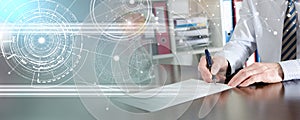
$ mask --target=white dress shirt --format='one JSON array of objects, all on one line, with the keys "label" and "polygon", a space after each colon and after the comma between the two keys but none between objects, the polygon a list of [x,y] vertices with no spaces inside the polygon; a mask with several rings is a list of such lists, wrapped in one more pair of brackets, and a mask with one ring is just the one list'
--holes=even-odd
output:
[{"label": "white dress shirt", "polygon": [[[225,45],[224,50],[216,54],[225,57],[229,62],[231,66],[232,73],[234,73],[236,69],[242,67],[244,63],[251,54],[257,49],[261,59],[261,62],[276,62],[280,64],[283,70],[284,74],[284,80],[300,79],[300,30],[297,31],[297,60],[292,60],[281,62],[282,35],[283,33],[283,25],[286,14],[287,4],[287,0],[244,0],[242,9],[240,10],[240,14],[241,18],[236,26],[232,37],[229,43]],[[300,4],[296,2],[296,8],[300,13]],[[300,20],[300,14],[298,14],[298,20]]]}]

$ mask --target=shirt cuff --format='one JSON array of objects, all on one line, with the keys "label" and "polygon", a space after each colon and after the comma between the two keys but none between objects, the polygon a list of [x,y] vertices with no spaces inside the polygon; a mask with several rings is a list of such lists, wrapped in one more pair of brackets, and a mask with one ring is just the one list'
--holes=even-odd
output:
[{"label": "shirt cuff", "polygon": [[300,77],[300,72],[299,74],[300,69],[300,65],[298,61],[296,60],[291,60],[287,61],[279,62],[279,64],[280,64],[283,71],[284,76],[283,81],[295,79],[299,79]]}]

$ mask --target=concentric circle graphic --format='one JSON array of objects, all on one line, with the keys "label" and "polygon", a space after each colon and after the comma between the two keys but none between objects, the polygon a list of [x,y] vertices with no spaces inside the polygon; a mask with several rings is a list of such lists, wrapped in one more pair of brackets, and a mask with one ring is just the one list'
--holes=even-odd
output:
[{"label": "concentric circle graphic", "polygon": [[[129,40],[140,35],[144,30],[145,26],[149,23],[152,12],[151,11],[151,2],[148,0],[123,0],[119,1],[109,0],[92,0],[90,6],[91,21],[98,27],[99,32],[100,32],[109,39],[118,41],[123,40]],[[131,26],[132,20],[136,19],[137,18],[144,18],[144,20],[140,21],[139,22],[137,26],[132,27],[128,29],[128,26]],[[133,13],[137,14],[138,17],[132,18],[128,18],[129,15],[130,17]]]},{"label": "concentric circle graphic", "polygon": [[[168,84],[167,81],[174,79],[169,76],[171,68],[166,67],[158,62],[154,63],[151,47],[153,45],[157,45],[154,39],[148,39],[144,36],[151,34],[151,29],[153,35],[156,27],[157,28],[161,26],[156,26],[155,21],[151,21],[152,14],[147,14],[148,10],[152,9],[151,3],[145,9],[145,2],[133,1],[129,0],[115,1],[106,0],[102,1],[98,0],[93,0],[91,3],[91,14],[87,18],[83,24],[91,24],[91,21],[97,28],[97,33],[84,34],[82,39],[85,39],[85,45],[90,54],[88,56],[82,68],[75,79],[76,85],[80,87],[84,86],[91,89],[94,89],[96,95],[91,99],[84,96],[85,94],[84,90],[77,90],[81,96],[82,102],[88,111],[97,119],[115,119],[122,118],[122,116],[130,116],[130,119],[157,118],[161,117],[166,118],[167,114],[161,114],[164,113],[176,112],[172,109],[156,112],[139,111],[123,106],[119,101],[125,99],[152,99],[161,92],[164,88],[160,90],[152,92],[146,95],[140,96],[135,95],[131,93],[144,91],[148,89],[157,87]],[[122,25],[128,23],[128,16],[135,16],[137,13],[145,17],[145,21],[143,26],[135,32],[127,34],[122,26]],[[181,106],[182,108],[168,119],[177,119],[182,115],[192,102],[189,102]],[[158,107],[163,107],[174,102],[179,96],[176,95],[164,98],[166,104]],[[179,88],[174,90],[174,94],[184,94],[181,90],[183,86],[179,86]],[[180,64],[181,62],[176,54],[174,54],[174,61]],[[184,74],[188,71],[179,71],[179,74]],[[169,46],[164,46],[172,51]],[[90,71],[94,68],[93,72]]]},{"label": "concentric circle graphic", "polygon": [[[158,63],[154,63],[152,59],[152,55],[150,50],[149,47],[150,46],[156,42],[149,40],[142,40],[142,38],[138,38],[140,39],[129,41],[121,41],[117,43],[113,53],[112,56],[121,58],[120,60],[114,59],[111,60],[111,66],[114,79],[115,83],[120,86],[124,86],[119,88],[125,92],[123,93],[128,93],[132,92],[130,87],[134,87],[141,88],[140,91],[141,91],[145,90],[142,88],[149,86],[157,85],[156,80],[154,80],[159,78],[155,75],[156,69],[160,66]],[[163,83],[167,81],[166,77],[162,77],[160,82]],[[137,92],[136,89],[135,92]]]},{"label": "concentric circle graphic", "polygon": [[[115,119],[126,118],[134,120],[147,119],[178,119],[184,114],[191,105],[192,101],[179,105],[175,105],[175,109],[164,108],[173,103],[183,95],[187,94],[196,95],[198,89],[187,92],[182,89],[185,87],[180,84],[174,89],[170,89],[162,87],[168,84],[185,80],[181,75],[190,72],[180,69],[174,70],[170,64],[176,63],[180,68],[183,63],[182,58],[178,53],[181,50],[171,47],[175,46],[162,46],[172,51],[169,55],[172,62],[167,63],[162,59],[154,59],[152,51],[152,45],[158,45],[155,32],[164,30],[166,25],[161,23],[163,20],[158,16],[154,18],[151,0],[90,0],[89,16],[82,23],[78,23],[78,21],[74,14],[66,7],[55,0],[39,0],[15,1],[9,0],[0,6],[3,11],[0,17],[2,23],[2,17],[6,16],[0,30],[8,30],[9,37],[5,36],[5,40],[1,41],[1,47],[2,53],[7,63],[11,69],[7,74],[16,74],[21,77],[28,80],[33,84],[52,85],[60,85],[74,78],[74,80],[83,104],[90,113],[97,119]],[[160,111],[144,111],[131,106],[122,104],[122,100],[134,100],[153,100],[165,90],[167,90],[167,97],[163,96],[163,104],[150,106]],[[212,21],[211,28],[216,30],[222,24],[214,21],[221,18],[216,17],[214,13],[209,11],[208,4],[212,4],[219,7],[218,3],[206,3],[203,5],[197,0],[192,0],[188,3],[203,6],[199,8],[208,13]],[[193,16],[189,15],[182,17],[180,13],[176,14],[176,12],[157,8],[156,14],[163,13],[178,15],[184,19]],[[186,51],[193,51],[193,46],[185,41],[181,41],[182,45]],[[223,31],[218,31],[211,36],[222,40]],[[161,89],[149,92],[148,89],[161,87]],[[196,59],[192,54],[188,53],[186,55],[192,59]],[[169,9],[173,7],[168,4],[173,2],[169,0],[166,4]],[[144,95],[134,94],[147,91],[149,93]],[[92,93],[86,92],[92,88]],[[177,71],[176,76],[173,76],[175,71]],[[207,115],[201,114],[200,118]],[[178,40],[172,40],[172,42],[178,42]],[[168,31],[172,35],[172,31]],[[195,62],[198,60],[191,60]]]},{"label": "concentric circle graphic", "polygon": [[74,69],[79,63],[81,51],[82,41],[74,38],[76,37],[71,31],[73,30],[68,28],[70,24],[78,23],[77,19],[71,11],[63,5],[51,0],[33,0],[19,4],[13,11],[11,11],[8,15],[5,22],[6,25],[14,28],[10,30],[11,39],[1,44],[3,56],[6,58],[6,61],[12,70],[8,74],[14,72],[22,77],[32,81],[32,84],[44,84],[57,85],[66,82],[72,78]]}]

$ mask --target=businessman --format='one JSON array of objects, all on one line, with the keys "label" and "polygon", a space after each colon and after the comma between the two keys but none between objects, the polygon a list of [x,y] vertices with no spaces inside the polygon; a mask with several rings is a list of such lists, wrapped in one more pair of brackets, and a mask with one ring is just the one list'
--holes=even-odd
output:
[{"label": "businessman", "polygon": [[236,27],[230,42],[226,44],[221,52],[216,53],[213,57],[213,64],[210,71],[207,69],[205,57],[201,58],[198,68],[203,79],[208,82],[212,82],[212,75],[216,75],[217,80],[224,81],[228,75],[235,73],[237,69],[242,67],[247,58],[257,49],[261,59],[261,63],[255,63],[241,70],[229,81],[228,85],[235,87],[238,86],[245,87],[257,82],[272,83],[295,79],[300,79],[300,30],[298,30],[299,26],[299,16],[296,12],[300,10],[300,4],[292,0],[244,0],[242,9],[240,11],[241,18]]}]

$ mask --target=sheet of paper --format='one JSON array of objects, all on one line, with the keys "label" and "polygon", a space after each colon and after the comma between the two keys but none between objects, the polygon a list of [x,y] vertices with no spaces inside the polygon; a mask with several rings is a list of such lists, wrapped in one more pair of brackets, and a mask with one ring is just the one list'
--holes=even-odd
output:
[{"label": "sheet of paper", "polygon": [[122,103],[144,110],[151,112],[157,111],[189,101],[203,97],[213,94],[221,92],[225,90],[231,89],[232,88],[224,84],[216,83],[217,84],[211,83],[207,83],[201,80],[189,79],[191,80],[187,80],[173,84],[168,85],[153,89],[148,90],[141,92],[133,94],[131,94],[131,97],[127,97],[117,98],[116,100]]}]

